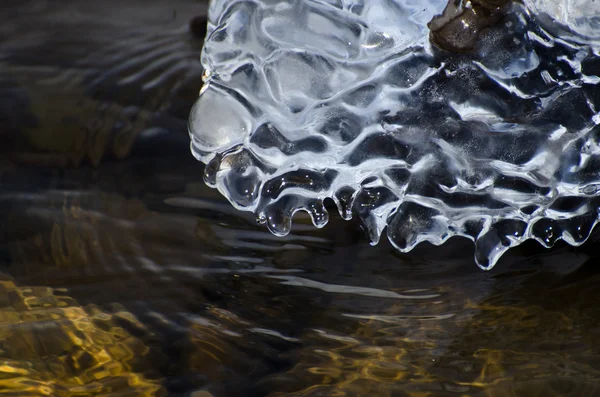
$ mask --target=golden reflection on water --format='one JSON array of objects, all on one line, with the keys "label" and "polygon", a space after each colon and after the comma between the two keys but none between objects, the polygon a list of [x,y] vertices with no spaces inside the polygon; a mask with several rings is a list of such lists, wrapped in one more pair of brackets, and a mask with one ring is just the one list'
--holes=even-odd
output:
[{"label": "golden reflection on water", "polygon": [[115,321],[124,322],[144,333],[148,330],[130,313],[120,310],[116,304],[111,314],[93,306],[83,308],[71,297],[64,295],[64,291],[39,286],[29,287],[20,287],[10,280],[0,281],[0,395],[39,396],[94,396],[121,393],[128,396],[155,396],[164,395],[161,385],[155,380],[149,379],[143,374],[147,367],[145,356],[148,350],[141,339],[133,336]]},{"label": "golden reflection on water", "polygon": [[[231,382],[236,376],[262,385],[254,395],[283,396],[565,396],[593,396],[600,392],[600,346],[597,342],[600,297],[594,286],[600,278],[596,273],[578,275],[579,270],[545,269],[553,255],[517,271],[485,273],[469,267],[466,274],[409,277],[411,267],[389,261],[395,258],[384,248],[360,247],[352,256],[360,278],[384,271],[379,288],[359,289],[374,282],[365,279],[353,287],[343,285],[344,280],[356,283],[351,273],[318,282],[311,279],[332,270],[322,269],[307,275],[298,272],[320,260],[334,269],[344,261],[326,259],[353,247],[343,229],[299,232],[283,242],[252,227],[243,219],[217,221],[198,217],[189,222],[150,210],[144,201],[117,194],[49,191],[40,196],[22,196],[6,219],[13,238],[7,245],[11,260],[7,273],[53,286],[110,285],[117,297],[130,287],[129,297],[143,292],[128,280],[141,280],[150,295],[166,294],[168,287],[155,281],[188,262],[183,278],[199,272],[223,271],[221,276],[203,277],[192,285],[203,291],[212,289],[218,301],[187,288],[182,279],[169,282],[192,299],[201,299],[202,312],[188,311],[183,340],[186,352],[178,368],[200,376],[206,381],[193,381],[193,388],[202,389],[206,384]],[[170,395],[164,386],[165,373],[158,371],[160,343],[149,326],[108,294],[102,295],[102,308],[95,304],[79,305],[66,288],[45,286],[20,287],[6,275],[0,289],[0,361],[0,386],[11,395],[87,396],[124,394],[133,396]],[[292,345],[275,349],[256,334],[263,322],[282,326]],[[286,355],[290,365],[274,369],[263,361]],[[170,264],[163,252],[174,244],[180,244],[175,251],[176,264]],[[202,255],[229,259],[237,251],[240,256],[213,266]],[[557,252],[559,258],[575,264],[582,256]],[[252,274],[256,267],[271,259],[277,266]],[[147,262],[160,269],[154,276],[145,275]],[[185,298],[170,305],[167,309],[184,310]],[[228,268],[228,261],[249,261],[246,266]],[[179,204],[203,206],[191,198]],[[211,395],[241,395],[234,392],[215,393]],[[289,329],[287,322],[292,321],[298,332]],[[307,304],[305,313],[296,309]]]},{"label": "golden reflection on water", "polygon": [[[458,243],[399,256],[388,246],[369,247],[356,225],[335,220],[318,232],[299,219],[290,235],[279,239],[256,225],[252,217],[237,211],[201,182],[202,167],[190,157],[184,119],[200,85],[199,49],[202,41],[186,30],[189,19],[206,11],[204,3],[190,0],[130,2],[118,16],[108,11],[116,4],[64,1],[59,8],[48,8],[49,2],[23,2],[24,12],[0,29],[0,44],[0,88],[10,98],[25,98],[17,111],[0,101],[0,111],[13,135],[1,130],[0,186],[0,396],[216,396],[396,396],[417,397],[600,396],[600,295],[595,287],[600,280],[593,257],[568,247],[549,252],[516,250],[488,274],[471,264],[472,253]],[[34,34],[20,26],[38,26]]]},{"label": "golden reflection on water", "polygon": [[[599,278],[559,288],[550,288],[545,292],[527,290],[532,286],[526,286],[505,296],[499,295],[487,298],[478,303],[473,302],[459,291],[449,290],[451,303],[463,302],[461,306],[455,307],[451,316],[444,315],[448,308],[441,304],[439,310],[430,310],[427,317],[403,316],[401,307],[390,308],[384,316],[364,316],[351,334],[344,336],[321,333],[303,349],[302,358],[289,373],[285,382],[289,386],[299,382],[313,385],[295,392],[293,386],[286,392],[272,395],[301,396],[462,396],[504,397],[509,396],[594,396],[600,394],[600,368],[597,364],[600,351],[597,326],[599,301],[594,284]],[[523,300],[503,303],[504,298]],[[538,300],[539,304],[529,303]]]}]

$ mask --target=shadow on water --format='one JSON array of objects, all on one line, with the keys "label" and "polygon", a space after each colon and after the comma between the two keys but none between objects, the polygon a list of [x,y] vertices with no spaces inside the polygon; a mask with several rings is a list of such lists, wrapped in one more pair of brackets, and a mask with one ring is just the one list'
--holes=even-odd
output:
[{"label": "shadow on water", "polygon": [[0,395],[21,396],[457,396],[588,396],[600,394],[599,307],[596,240],[578,249],[561,245],[548,251],[528,243],[511,252],[490,272],[481,272],[472,262],[472,243],[456,240],[441,247],[424,246],[407,255],[397,254],[386,241],[373,248],[358,224],[334,218],[326,228],[317,231],[301,216],[288,237],[275,238],[249,214],[238,212],[202,182],[203,166],[190,156],[185,119],[200,87],[202,71],[198,61],[206,3],[180,0],[143,2],[7,1],[0,8],[10,21],[0,28],[0,141]]}]

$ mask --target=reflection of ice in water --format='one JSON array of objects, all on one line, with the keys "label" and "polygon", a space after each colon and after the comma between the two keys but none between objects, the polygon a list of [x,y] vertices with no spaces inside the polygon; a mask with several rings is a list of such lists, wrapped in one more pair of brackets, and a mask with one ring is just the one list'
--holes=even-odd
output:
[{"label": "reflection of ice in water", "polygon": [[574,245],[583,243],[597,221],[600,198],[600,126],[600,60],[594,40],[597,13],[561,14],[556,23],[542,16],[558,12],[553,7],[513,4],[496,24],[480,31],[472,53],[455,55],[431,47],[427,23],[447,5],[441,1],[346,0],[248,1],[223,0],[211,2],[208,35],[201,60],[207,71],[206,84],[190,118],[192,149],[197,158],[207,163],[205,180],[224,194],[236,208],[254,212],[276,235],[288,234],[295,211],[307,210],[317,228],[326,225],[328,217],[322,200],[332,198],[344,218],[359,216],[376,244],[384,230],[395,247],[406,252],[425,240],[437,245],[458,234],[476,241],[476,261],[483,269],[492,267],[504,251],[532,237],[548,247],[561,238]]}]

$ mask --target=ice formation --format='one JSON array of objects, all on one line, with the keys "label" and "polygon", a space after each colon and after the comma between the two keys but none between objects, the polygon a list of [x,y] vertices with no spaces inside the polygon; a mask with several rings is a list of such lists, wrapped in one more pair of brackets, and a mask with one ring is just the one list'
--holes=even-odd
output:
[{"label": "ice formation", "polygon": [[[437,246],[453,236],[463,236],[475,241],[475,260],[480,267],[489,270],[506,250],[531,238],[550,248],[559,238],[574,246],[584,243],[600,216],[600,2],[581,0],[528,0],[512,3],[501,0],[460,1],[447,10],[445,0],[212,0],[207,35],[202,57],[206,82],[189,118],[193,154],[206,165],[204,179],[211,186],[217,188],[237,209],[254,212],[275,235],[288,234],[295,211],[307,210],[317,228],[329,221],[323,200],[331,197],[343,218],[360,217],[375,245],[384,231],[393,245],[405,253],[425,240]],[[479,19],[483,9],[490,19],[484,24]]]}]

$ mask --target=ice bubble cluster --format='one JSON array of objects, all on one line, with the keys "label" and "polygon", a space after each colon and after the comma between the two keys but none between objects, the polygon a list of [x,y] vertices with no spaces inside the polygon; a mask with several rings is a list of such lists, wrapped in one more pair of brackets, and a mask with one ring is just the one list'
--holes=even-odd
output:
[{"label": "ice bubble cluster", "polygon": [[384,232],[395,247],[405,253],[424,240],[438,246],[454,235],[475,241],[475,260],[481,268],[490,269],[504,252],[530,238],[550,248],[559,238],[573,245],[583,244],[598,221],[600,210],[600,25],[599,0],[528,0],[512,3],[501,0],[442,1],[431,0],[213,0],[210,6],[208,32],[202,56],[206,82],[190,115],[189,128],[194,156],[206,164],[204,180],[217,189],[239,210],[254,212],[276,236],[289,233],[295,211],[308,211],[316,228],[324,226],[329,219],[323,200],[332,199],[343,218],[358,217],[368,230],[373,245]]}]

